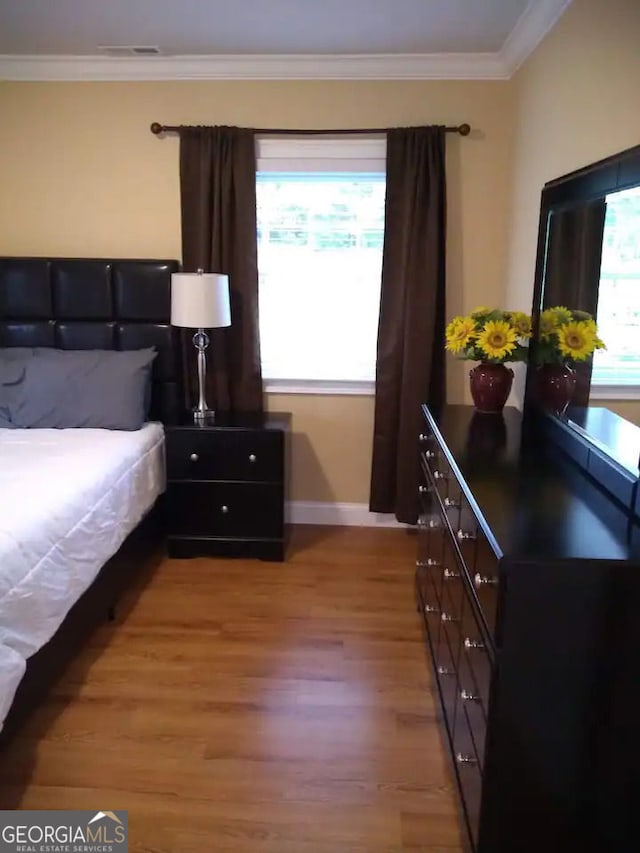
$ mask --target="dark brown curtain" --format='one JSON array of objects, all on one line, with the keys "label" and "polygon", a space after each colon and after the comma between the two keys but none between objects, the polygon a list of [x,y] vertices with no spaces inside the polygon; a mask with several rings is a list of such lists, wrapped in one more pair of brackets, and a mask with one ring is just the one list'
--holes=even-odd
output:
[{"label": "dark brown curtain", "polygon": [[[225,329],[212,330],[207,365],[207,403],[215,410],[244,412],[262,410],[262,387],[258,317],[258,298],[255,137],[252,130],[232,127],[180,127],[180,173],[183,267],[187,273],[201,268],[206,271],[229,274],[232,325]],[[195,386],[194,349],[189,342],[186,346],[189,385],[192,404],[196,398]]]},{"label": "dark brown curtain", "polygon": [[392,129],[387,133],[386,198],[381,300],[377,350],[375,414],[370,506],[371,511],[394,513],[400,522],[415,523],[418,515],[418,491],[420,404],[426,402],[437,408],[445,401],[444,331],[445,297],[446,196],[445,181],[445,132],[443,126]]},{"label": "dark brown curtain", "polygon": [[[549,222],[548,242],[544,286],[544,307],[561,305],[571,309],[586,311],[595,316],[597,310],[606,204],[604,197],[566,209],[553,212]],[[576,366],[576,386],[570,404],[575,406],[588,406],[593,363],[591,359]]]}]

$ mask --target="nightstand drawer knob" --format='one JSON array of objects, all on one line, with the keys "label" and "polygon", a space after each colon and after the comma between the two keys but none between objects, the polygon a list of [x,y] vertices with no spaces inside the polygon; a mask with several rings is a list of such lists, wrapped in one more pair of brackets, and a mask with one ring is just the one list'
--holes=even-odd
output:
[{"label": "nightstand drawer knob", "polygon": [[191,453],[189,458],[191,462],[195,462],[199,461],[199,455],[196,453]]},{"label": "nightstand drawer knob", "polygon": [[221,511],[224,515],[225,514],[229,512],[229,507],[226,505],[222,505],[221,507]]},{"label": "nightstand drawer knob", "polygon": [[251,463],[255,463],[257,458],[255,454],[254,455],[253,453],[249,455],[249,460]]}]

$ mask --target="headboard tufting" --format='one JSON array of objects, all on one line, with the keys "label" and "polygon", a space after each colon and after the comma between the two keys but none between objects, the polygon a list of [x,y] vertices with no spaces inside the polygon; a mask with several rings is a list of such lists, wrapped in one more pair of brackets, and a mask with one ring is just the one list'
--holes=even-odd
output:
[{"label": "headboard tufting", "polygon": [[151,410],[151,418],[168,422],[176,420],[183,406],[181,347],[177,330],[170,326],[170,293],[171,273],[180,270],[176,260],[86,259],[0,257],[0,347],[53,347],[63,349],[107,349],[128,350],[155,346],[159,352],[154,364]]}]

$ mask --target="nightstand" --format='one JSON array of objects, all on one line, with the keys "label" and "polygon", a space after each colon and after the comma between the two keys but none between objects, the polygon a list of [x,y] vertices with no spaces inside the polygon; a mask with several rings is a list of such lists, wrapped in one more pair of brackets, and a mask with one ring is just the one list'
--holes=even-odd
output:
[{"label": "nightstand", "polygon": [[237,415],[218,414],[213,424],[199,425],[190,421],[165,427],[167,474],[168,483],[166,496],[168,553],[170,557],[213,556],[234,556],[257,557],[267,560],[284,560],[286,545],[285,505],[287,492],[290,416],[287,412]]}]

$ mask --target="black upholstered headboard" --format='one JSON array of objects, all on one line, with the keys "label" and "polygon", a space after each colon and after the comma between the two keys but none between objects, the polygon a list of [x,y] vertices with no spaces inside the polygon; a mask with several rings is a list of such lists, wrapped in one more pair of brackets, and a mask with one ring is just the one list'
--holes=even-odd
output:
[{"label": "black upholstered headboard", "polygon": [[177,330],[170,326],[170,293],[171,273],[180,269],[176,260],[84,259],[0,257],[0,347],[54,347],[62,349],[107,349],[128,350],[155,346],[158,352],[153,369],[151,418],[165,422],[175,421],[183,406],[181,347]]}]

